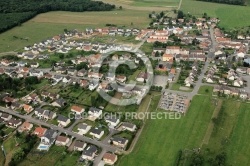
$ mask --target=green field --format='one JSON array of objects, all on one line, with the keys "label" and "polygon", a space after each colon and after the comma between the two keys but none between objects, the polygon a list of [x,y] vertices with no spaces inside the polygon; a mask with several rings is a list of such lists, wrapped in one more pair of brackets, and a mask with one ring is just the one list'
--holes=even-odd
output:
[{"label": "green field", "polygon": [[148,120],[140,138],[140,140],[137,144],[133,152],[128,155],[123,157],[119,165],[123,166],[128,165],[145,165],[143,166],[152,165],[174,165],[178,151],[182,149],[188,148],[199,147],[205,133],[212,114],[215,107],[210,103],[210,98],[207,96],[195,96],[188,112],[185,116],[178,120],[162,119],[152,120]]},{"label": "green field", "polygon": [[207,95],[212,94],[213,90],[213,86],[208,86],[204,85],[206,86],[201,86],[199,89],[198,94]]},{"label": "green field", "polygon": [[250,104],[244,104],[241,104],[239,111],[236,112],[238,113],[234,116],[237,117],[236,123],[232,129],[232,133],[230,136],[230,145],[227,147],[228,161],[230,163],[233,165],[250,165],[249,154],[250,156],[250,146],[249,141],[250,133],[249,129],[250,113]]},{"label": "green field", "polygon": [[193,0],[183,0],[182,3],[181,8],[185,13],[189,13],[198,17],[201,17],[202,14],[205,13],[212,17],[218,17],[221,21],[219,25],[225,28],[233,28],[238,27],[249,26],[250,24],[250,19],[249,15],[250,11],[250,6],[243,6],[229,5],[216,3],[204,2]]}]

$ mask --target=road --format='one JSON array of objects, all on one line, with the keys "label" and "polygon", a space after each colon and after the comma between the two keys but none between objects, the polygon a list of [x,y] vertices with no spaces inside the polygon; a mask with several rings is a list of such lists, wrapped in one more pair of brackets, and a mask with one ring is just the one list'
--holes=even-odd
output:
[{"label": "road", "polygon": [[180,0],[178,7],[177,6],[177,11],[180,10],[182,4],[182,0]]}]

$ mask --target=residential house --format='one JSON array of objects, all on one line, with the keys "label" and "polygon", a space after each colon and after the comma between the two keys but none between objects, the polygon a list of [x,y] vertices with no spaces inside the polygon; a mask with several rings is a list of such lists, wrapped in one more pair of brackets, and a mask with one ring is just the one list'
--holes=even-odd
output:
[{"label": "residential house", "polygon": [[69,76],[65,76],[62,80],[63,83],[69,83],[71,81],[71,77]]},{"label": "residential house", "polygon": [[82,135],[89,133],[88,132],[91,128],[91,126],[87,124],[83,123],[81,123],[77,126],[78,128],[77,129],[79,134]]},{"label": "residential house", "polygon": [[30,65],[30,67],[34,68],[38,68],[39,67],[39,63],[37,62],[32,62]]},{"label": "residential house", "polygon": [[109,116],[105,118],[105,122],[108,123],[109,127],[114,128],[120,123],[120,119],[113,116]]},{"label": "residential house", "polygon": [[[41,143],[39,144],[51,146],[55,141],[58,133],[54,130],[52,129],[47,129],[45,133],[41,138]],[[42,148],[41,150],[43,150]]]},{"label": "residential house", "polygon": [[12,118],[7,122],[7,126],[12,128],[16,128],[22,124],[22,120],[20,119]]},{"label": "residential house", "polygon": [[89,116],[94,118],[95,119],[99,118],[102,114],[102,110],[94,107],[91,107],[88,112]]},{"label": "residential house", "polygon": [[13,110],[19,109],[23,107],[23,105],[17,102],[12,102],[10,108]]},{"label": "residential house", "polygon": [[88,72],[84,69],[82,69],[77,72],[77,76],[82,77],[86,75],[87,73]]},{"label": "residential house", "polygon": [[171,54],[165,54],[167,53],[163,54],[162,59],[162,61],[167,62],[173,62],[173,60],[174,56]]},{"label": "residential house", "polygon": [[6,122],[10,120],[12,117],[12,115],[6,113],[2,113],[0,117],[2,119]]},{"label": "residential house", "polygon": [[114,165],[117,160],[117,155],[107,152],[108,153],[105,153],[103,157],[103,162],[104,160],[105,164],[110,165]]},{"label": "residential house", "polygon": [[99,80],[94,79],[89,82],[89,86],[88,87],[90,91],[91,89],[91,91],[97,88],[99,84]]},{"label": "residential house", "polygon": [[58,107],[63,107],[67,105],[66,100],[62,99],[64,98],[60,98],[56,100],[50,105]]},{"label": "residential house", "polygon": [[123,130],[127,130],[133,132],[137,131],[136,130],[136,125],[133,124],[128,122],[123,122],[121,126]]},{"label": "residential house", "polygon": [[95,127],[97,128],[92,128],[90,131],[90,135],[91,135],[96,138],[99,139],[104,135],[104,131],[100,128]]},{"label": "residential house", "polygon": [[121,148],[125,149],[128,143],[128,139],[120,137],[114,136],[116,137],[111,138],[111,140],[113,144],[114,145]]},{"label": "residential house", "polygon": [[31,131],[32,127],[33,129],[33,124],[26,121],[19,127],[18,131],[20,132],[27,131],[27,132]]},{"label": "residential house", "polygon": [[71,111],[75,113],[76,114],[81,114],[86,110],[84,108],[74,105],[71,107]]},{"label": "residential house", "polygon": [[74,144],[74,151],[83,151],[84,149],[87,145],[86,143],[78,140],[76,140]]},{"label": "residential house", "polygon": [[92,145],[90,145],[84,150],[83,151],[83,152],[81,156],[82,159],[84,160],[88,160],[93,161],[95,156],[96,156],[97,150],[98,150],[96,146]]},{"label": "residential house", "polygon": [[36,127],[33,133],[34,134],[38,136],[39,137],[41,137],[46,133],[47,129],[42,127]]},{"label": "residential house", "polygon": [[32,106],[25,104],[24,103],[23,108],[26,113],[27,114],[28,114],[34,110],[34,108]]},{"label": "residential house", "polygon": [[80,82],[79,83],[81,87],[86,88],[87,88],[89,84],[88,80],[80,80]]},{"label": "residential house", "polygon": [[60,146],[65,146],[69,143],[70,139],[68,137],[64,136],[57,136],[55,143],[55,145]]},{"label": "residential house", "polygon": [[70,119],[62,115],[58,115],[57,120],[58,124],[59,122],[58,126],[65,127],[69,125],[71,121],[70,120]]}]

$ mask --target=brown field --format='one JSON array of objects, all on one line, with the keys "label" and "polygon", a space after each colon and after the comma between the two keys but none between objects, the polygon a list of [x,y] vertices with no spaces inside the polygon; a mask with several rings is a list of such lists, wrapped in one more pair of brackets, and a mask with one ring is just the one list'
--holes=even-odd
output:
[{"label": "brown field", "polygon": [[31,20],[31,22],[38,23],[51,23],[56,24],[54,23],[65,24],[75,24],[87,26],[104,26],[109,23],[110,24],[114,24],[122,26],[126,26],[143,27],[147,26],[149,22],[148,16],[148,12],[143,11],[121,10],[114,10],[116,11],[100,12],[85,12],[81,13],[67,12],[50,12],[38,15],[38,16]]},{"label": "brown field", "polygon": [[171,0],[159,0],[154,3],[147,3],[147,0],[146,3],[142,1],[130,0],[101,0],[106,3],[114,4],[118,7],[121,6],[126,9],[136,10],[145,11],[163,11],[175,8],[178,6],[178,1],[171,2],[173,1]]}]

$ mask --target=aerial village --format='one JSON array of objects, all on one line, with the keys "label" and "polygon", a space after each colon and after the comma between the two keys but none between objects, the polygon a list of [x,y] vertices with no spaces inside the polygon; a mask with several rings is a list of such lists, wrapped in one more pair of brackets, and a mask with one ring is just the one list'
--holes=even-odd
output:
[{"label": "aerial village", "polygon": [[[64,30],[64,33],[57,35],[45,40],[23,48],[23,51],[12,56],[0,57],[0,79],[2,83],[0,97],[1,103],[0,110],[1,138],[5,139],[13,132],[24,134],[28,133],[37,136],[39,141],[35,146],[36,151],[46,153],[55,146],[62,146],[79,154],[78,162],[82,162],[86,164],[103,162],[108,165],[114,165],[122,154],[129,152],[137,142],[136,138],[141,131],[142,119],[125,119],[123,115],[117,116],[107,116],[119,111],[137,111],[138,107],[146,95],[148,90],[161,92],[161,98],[158,106],[160,110],[177,112],[185,115],[193,96],[197,94],[199,88],[203,85],[209,85],[214,86],[213,95],[238,98],[240,100],[250,100],[250,60],[248,47],[250,36],[239,35],[233,39],[216,25],[220,19],[207,17],[195,18],[190,15],[177,19],[165,16],[157,19],[157,13],[151,13],[152,21],[146,29],[110,27],[98,28],[88,28],[83,32],[76,30]],[[115,98],[124,99],[135,97],[135,104],[128,108],[112,105],[98,94],[99,91],[104,91]],[[153,67],[153,71],[149,71],[143,64],[142,57],[147,56]],[[149,74],[155,74],[150,89],[146,89],[144,85],[149,81]],[[124,86],[132,80],[136,81],[136,86],[131,89]],[[125,65],[129,63],[134,63],[136,67],[131,70]],[[112,82],[117,82],[121,85],[117,90],[112,86]],[[116,64],[115,73],[108,69]],[[121,42],[120,38],[128,38],[128,42]],[[120,66],[113,62],[122,62]]]}]

